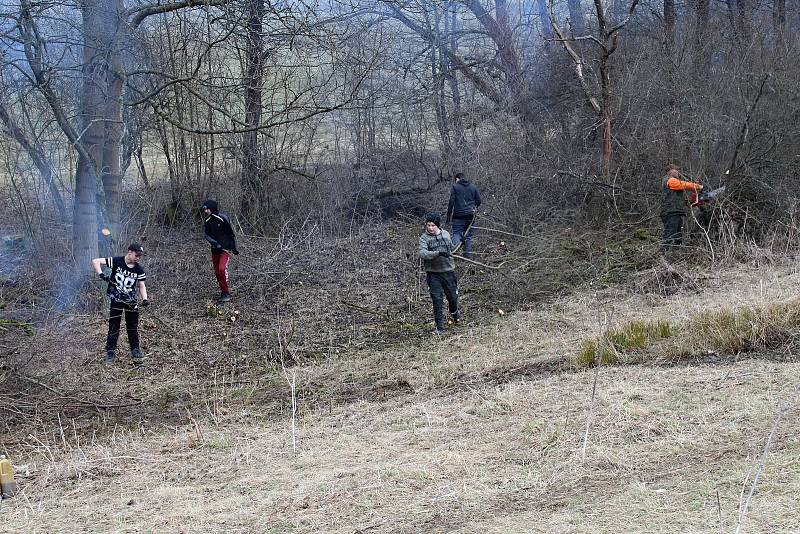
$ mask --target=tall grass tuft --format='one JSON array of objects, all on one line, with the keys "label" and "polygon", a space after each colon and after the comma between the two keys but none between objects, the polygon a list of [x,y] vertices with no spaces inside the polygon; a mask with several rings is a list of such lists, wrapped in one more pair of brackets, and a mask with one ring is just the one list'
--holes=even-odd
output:
[{"label": "tall grass tuft", "polygon": [[760,306],[747,306],[739,308],[726,308],[701,312],[685,323],[675,326],[665,321],[634,321],[608,331],[605,335],[584,342],[575,360],[578,366],[591,366],[598,362],[602,365],[618,363],[623,356],[650,349],[655,341],[671,338],[668,343],[659,345],[660,358],[674,360],[704,352],[729,354],[774,349],[800,337],[800,298],[791,301]]},{"label": "tall grass tuft", "polygon": [[757,350],[772,349],[785,344],[800,334],[800,298],[788,302],[771,304],[763,306],[751,306],[733,309],[729,308],[699,313],[693,320],[684,326],[686,332],[696,339],[695,346],[688,346],[683,350],[684,355],[700,349],[729,353],[748,352]]},{"label": "tall grass tuft", "polygon": [[622,355],[647,348],[653,340],[668,338],[673,335],[673,329],[668,321],[659,320],[657,321],[633,321],[611,330],[597,339],[584,342],[581,350],[576,359],[576,364],[583,367],[597,364],[605,365],[618,363]]}]

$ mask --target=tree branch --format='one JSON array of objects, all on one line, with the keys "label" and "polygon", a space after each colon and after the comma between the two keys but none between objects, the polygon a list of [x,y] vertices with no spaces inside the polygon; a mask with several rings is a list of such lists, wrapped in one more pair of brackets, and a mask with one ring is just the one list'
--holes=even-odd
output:
[{"label": "tree branch", "polygon": [[[482,94],[499,106],[502,102],[502,97],[495,87],[467,65],[465,61],[452,50],[442,45],[441,49],[453,63],[457,69],[463,73],[476,87]],[[436,45],[437,41],[436,37],[431,30],[425,28],[408,18],[398,7],[391,3],[387,3],[388,7],[392,10],[392,18],[394,18],[416,33],[429,44]]]},{"label": "tree branch", "polygon": [[184,0],[180,1],[165,4],[161,4],[137,7],[127,12],[126,15],[134,15],[130,22],[131,27],[138,28],[146,18],[154,15],[166,13],[186,8],[195,7],[210,7],[230,4],[232,0]]},{"label": "tree branch", "polygon": [[551,24],[554,31],[562,45],[574,62],[577,76],[588,102],[597,115],[602,115],[601,106],[597,99],[593,94],[584,73],[584,62],[581,56],[575,50],[570,43],[571,39],[567,38],[557,22],[553,8],[553,0],[548,0],[547,9]]}]

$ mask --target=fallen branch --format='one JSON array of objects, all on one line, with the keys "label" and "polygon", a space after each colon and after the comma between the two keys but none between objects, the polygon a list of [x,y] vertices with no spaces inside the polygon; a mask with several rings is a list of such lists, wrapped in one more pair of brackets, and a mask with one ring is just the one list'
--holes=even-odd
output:
[{"label": "fallen branch", "polygon": [[89,400],[79,399],[65,394],[42,382],[21,373],[15,371],[15,375],[24,380],[39,386],[56,395],[58,399],[72,401],[76,404],[65,404],[65,406],[82,407],[93,407],[98,411],[101,409],[110,409],[137,406],[142,404],[142,399],[135,399],[135,402],[111,404],[97,402]]},{"label": "fallen branch", "polygon": [[477,265],[488,269],[495,270],[499,270],[506,262],[505,260],[496,266],[491,266],[481,262],[457,255],[453,255],[453,257],[469,263]]},{"label": "fallen branch", "polygon": [[404,321],[399,320],[392,317],[392,312],[389,310],[381,311],[372,309],[352,303],[344,300],[340,300],[340,303],[345,306],[370,314],[378,316],[384,318],[388,322],[394,322],[403,323]]},{"label": "fallen branch", "polygon": [[486,227],[476,226],[478,225],[472,227],[476,229],[476,230],[480,230],[498,233],[515,237],[519,237],[527,239],[534,239],[534,236],[529,236],[501,230]]}]

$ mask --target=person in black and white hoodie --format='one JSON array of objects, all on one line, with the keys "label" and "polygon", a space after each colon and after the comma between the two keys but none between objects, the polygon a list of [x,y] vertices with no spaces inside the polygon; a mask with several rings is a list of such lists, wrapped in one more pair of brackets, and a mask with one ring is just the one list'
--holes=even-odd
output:
[{"label": "person in black and white hoodie", "polygon": [[[102,280],[108,282],[107,293],[111,301],[109,319],[109,325],[106,346],[106,363],[112,363],[115,357],[122,317],[124,313],[128,339],[134,363],[139,364],[142,360],[142,354],[140,349],[138,328],[139,312],[139,305],[144,307],[149,304],[147,290],[145,284],[146,275],[139,261],[144,253],[143,247],[138,243],[133,243],[129,246],[125,256],[102,258],[96,258],[91,261],[95,271]],[[110,274],[103,273],[102,266],[108,266],[111,270]],[[142,301],[137,306],[137,289],[141,294]]]}]

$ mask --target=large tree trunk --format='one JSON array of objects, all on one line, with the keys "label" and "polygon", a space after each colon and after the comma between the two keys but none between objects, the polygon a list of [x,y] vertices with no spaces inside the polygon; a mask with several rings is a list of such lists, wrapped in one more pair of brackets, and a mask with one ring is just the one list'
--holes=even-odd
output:
[{"label": "large tree trunk", "polygon": [[[123,79],[118,40],[121,26],[122,0],[83,0],[81,7],[82,12],[84,45],[83,50],[82,83],[79,112],[80,143],[85,150],[79,151],[76,175],[76,194],[73,218],[73,253],[80,270],[89,269],[89,261],[98,255],[98,219],[111,231],[112,245],[119,236],[120,210],[120,184],[121,178],[120,161],[122,137],[122,91]],[[98,176],[102,179],[103,191],[102,199],[98,194]]]},{"label": "large tree trunk", "polygon": [[241,176],[241,217],[249,227],[257,226],[264,215],[261,209],[266,195],[262,154],[258,142],[258,127],[261,123],[262,111],[262,85],[265,57],[262,31],[262,23],[265,12],[265,0],[248,0],[248,39],[246,49],[246,60],[244,86],[245,124],[251,130],[244,133]]},{"label": "large tree trunk", "polygon": [[111,45],[118,25],[117,6],[121,3],[104,0],[83,0],[82,13],[84,39],[82,75],[83,79],[80,96],[79,128],[82,133],[79,143],[86,149],[79,152],[76,176],[76,194],[73,218],[73,254],[80,271],[89,270],[91,258],[98,256],[98,207],[97,190],[98,166],[103,164],[106,147],[107,100],[109,96],[109,76],[113,75],[108,56],[113,49]]}]

